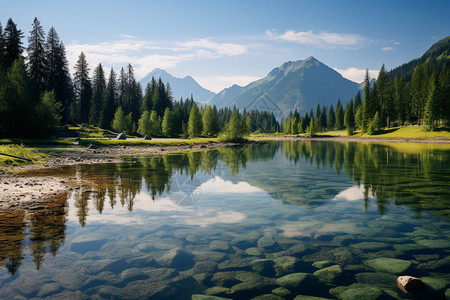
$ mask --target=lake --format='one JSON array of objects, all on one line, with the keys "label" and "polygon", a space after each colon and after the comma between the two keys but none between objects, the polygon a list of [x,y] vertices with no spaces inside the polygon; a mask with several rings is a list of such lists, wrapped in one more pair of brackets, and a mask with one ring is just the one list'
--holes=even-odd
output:
[{"label": "lake", "polygon": [[395,284],[398,275],[418,276],[428,285],[426,293],[436,299],[445,299],[450,283],[450,151],[448,145],[353,143],[310,141],[284,141],[265,144],[137,158],[129,157],[118,163],[69,166],[41,172],[46,175],[74,177],[80,185],[27,211],[0,213],[0,298],[129,299],[212,299],[200,295],[209,295],[232,299],[292,299],[301,294],[332,299],[405,299],[413,296],[403,293]]}]

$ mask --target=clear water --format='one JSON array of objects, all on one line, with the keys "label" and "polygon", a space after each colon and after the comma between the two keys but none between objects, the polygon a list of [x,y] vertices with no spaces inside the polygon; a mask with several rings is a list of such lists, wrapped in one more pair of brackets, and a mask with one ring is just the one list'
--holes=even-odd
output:
[{"label": "clear water", "polygon": [[378,144],[291,141],[141,158],[126,158],[120,163],[66,167],[50,171],[45,175],[68,176],[78,179],[79,186],[30,210],[0,214],[0,298],[127,299],[208,299],[198,295],[212,295],[233,299],[248,299],[264,295],[257,299],[293,299],[298,295],[350,299],[390,299],[415,297],[401,291],[394,282],[398,275],[409,275],[422,278],[428,286],[423,298],[443,299],[450,282],[450,152],[447,147],[411,144]]}]

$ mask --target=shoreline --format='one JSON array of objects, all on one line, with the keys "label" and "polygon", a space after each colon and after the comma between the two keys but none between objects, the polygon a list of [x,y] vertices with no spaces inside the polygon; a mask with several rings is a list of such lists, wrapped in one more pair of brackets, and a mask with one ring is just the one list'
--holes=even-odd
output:
[{"label": "shoreline", "polygon": [[312,137],[302,136],[295,136],[287,135],[283,136],[273,135],[268,135],[266,136],[257,136],[251,137],[251,140],[260,141],[281,141],[285,140],[292,141],[327,141],[350,142],[361,142],[384,143],[416,143],[439,144],[450,144],[450,139],[438,139],[440,138],[432,139],[410,138],[397,138],[375,137],[348,136],[323,136],[317,135]]},{"label": "shoreline", "polygon": [[[204,150],[241,145],[243,143],[231,143],[210,142],[201,144],[189,145],[137,145],[127,146],[123,145],[105,146],[90,145],[86,146],[69,146],[56,148],[39,149],[39,151],[51,155],[44,159],[44,163],[39,163],[20,166],[4,166],[6,172],[0,173],[0,212],[9,211],[43,208],[44,203],[51,202],[51,198],[59,198],[65,196],[72,190],[88,185],[90,183],[62,174],[49,176],[47,170],[55,169],[64,166],[88,164],[113,163],[118,162],[125,156],[142,156],[157,155],[194,150]],[[417,139],[395,138],[378,138],[325,136],[306,137],[300,136],[259,136],[250,138],[249,142],[254,143],[270,141],[324,141],[378,143],[417,143],[440,144],[450,144],[450,139]]]}]

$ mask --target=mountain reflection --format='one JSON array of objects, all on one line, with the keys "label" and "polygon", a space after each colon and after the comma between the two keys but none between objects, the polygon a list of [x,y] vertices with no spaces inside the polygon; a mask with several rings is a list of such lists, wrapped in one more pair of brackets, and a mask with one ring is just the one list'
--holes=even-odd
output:
[{"label": "mountain reflection", "polygon": [[[363,204],[366,209],[374,202],[380,214],[385,214],[392,203],[396,205],[408,205],[419,218],[423,210],[450,221],[449,203],[450,161],[450,151],[428,146],[413,144],[400,144],[346,143],[311,141],[289,141],[203,151],[194,151],[150,157],[128,158],[119,163],[70,166],[59,169],[56,173],[75,178],[81,183],[65,195],[50,199],[30,210],[0,213],[0,266],[5,266],[12,275],[16,272],[24,259],[24,248],[28,247],[36,268],[40,267],[47,253],[55,255],[65,239],[66,224],[68,216],[68,199],[72,199],[76,210],[75,214],[81,227],[86,225],[90,207],[101,214],[105,208],[125,207],[130,212],[134,210],[136,196],[145,191],[154,202],[166,192],[174,204],[182,206],[194,205],[198,199],[198,195],[192,195],[205,180],[219,176],[225,179],[245,181],[264,190],[274,198],[289,204],[305,206],[313,209],[334,199],[340,192],[351,187],[346,176],[335,176],[346,173],[363,194]],[[302,177],[298,176],[307,167],[309,173]]]}]

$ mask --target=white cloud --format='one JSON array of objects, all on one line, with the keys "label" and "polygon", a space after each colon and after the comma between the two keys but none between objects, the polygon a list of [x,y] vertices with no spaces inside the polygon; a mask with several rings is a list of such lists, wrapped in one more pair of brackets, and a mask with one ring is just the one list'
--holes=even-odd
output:
[{"label": "white cloud", "polygon": [[[361,200],[364,199],[364,189],[363,187],[353,186],[337,194],[333,200],[355,201]],[[373,196],[371,192],[369,192],[368,195],[369,198],[373,198]]]},{"label": "white cloud", "polygon": [[[341,74],[344,77],[355,82],[359,83],[363,82],[365,75],[366,69],[359,69],[352,67],[346,69],[342,69],[334,68],[334,70]],[[377,78],[378,76],[379,71],[377,70],[369,70],[369,74],[370,78]]]},{"label": "white cloud", "polygon": [[369,40],[365,37],[358,34],[344,33],[337,33],[325,31],[321,31],[317,33],[310,31],[305,31],[297,32],[293,30],[286,30],[283,34],[279,34],[276,32],[267,29],[265,33],[267,38],[273,39],[277,39],[285,41],[308,45],[315,46],[322,48],[360,48]]},{"label": "white cloud", "polygon": [[107,67],[113,67],[117,70],[121,67],[126,66],[129,62],[133,65],[137,79],[144,76],[154,68],[161,68],[165,69],[172,68],[183,62],[208,58],[215,58],[229,56],[241,55],[247,53],[247,46],[234,43],[221,43],[213,41],[210,39],[199,39],[176,43],[168,44],[160,43],[152,41],[140,40],[134,37],[127,35],[123,35],[121,39],[114,41],[103,42],[96,44],[83,44],[75,41],[66,46],[71,73],[73,73],[73,67],[78,59],[79,54],[83,51],[86,55],[90,68],[93,69],[100,63]]},{"label": "white cloud", "polygon": [[384,47],[380,50],[385,51],[390,51],[396,49],[393,47]]}]

